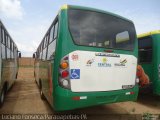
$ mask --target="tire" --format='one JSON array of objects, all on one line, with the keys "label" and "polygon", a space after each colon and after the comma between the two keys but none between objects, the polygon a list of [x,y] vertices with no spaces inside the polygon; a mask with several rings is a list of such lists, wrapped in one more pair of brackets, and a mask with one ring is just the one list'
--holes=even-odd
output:
[{"label": "tire", "polygon": [[2,107],[4,102],[5,94],[5,90],[3,89],[0,96],[0,107]]},{"label": "tire", "polygon": [[44,94],[42,90],[42,87],[41,80],[39,80],[39,86],[40,92],[40,96],[42,100],[45,100],[45,98]]},{"label": "tire", "polygon": [[18,73],[16,73],[16,80],[18,76]]},{"label": "tire", "polygon": [[45,97],[43,93],[42,88],[40,90],[40,96],[42,100],[45,100]]}]

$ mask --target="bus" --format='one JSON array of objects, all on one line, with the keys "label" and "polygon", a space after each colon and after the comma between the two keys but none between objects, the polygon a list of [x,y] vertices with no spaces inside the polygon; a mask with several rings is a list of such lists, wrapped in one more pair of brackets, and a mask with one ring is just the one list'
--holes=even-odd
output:
[{"label": "bus", "polygon": [[14,83],[15,80],[17,76],[18,70],[18,57],[17,59],[18,53],[18,49],[15,43],[12,39],[8,32],[7,31],[5,27],[0,20],[0,106],[2,106],[4,101],[5,95],[7,92],[11,87]]},{"label": "bus", "polygon": [[149,79],[149,89],[150,87],[154,95],[160,95],[160,30],[155,30],[157,31],[153,31],[146,33],[138,35],[138,41],[139,57],[139,63],[142,67],[147,75]]},{"label": "bus", "polygon": [[67,5],[63,5],[42,40],[35,53],[33,53],[33,58],[35,58],[35,78],[38,85],[40,89],[40,94],[42,99],[46,99],[55,111],[62,111],[69,110],[103,104],[107,104],[112,103],[126,101],[135,101],[137,98],[139,88],[138,86],[138,82],[136,78],[136,74],[138,51],[138,42],[135,29],[133,22],[127,19],[114,14],[97,9],[79,6]]}]

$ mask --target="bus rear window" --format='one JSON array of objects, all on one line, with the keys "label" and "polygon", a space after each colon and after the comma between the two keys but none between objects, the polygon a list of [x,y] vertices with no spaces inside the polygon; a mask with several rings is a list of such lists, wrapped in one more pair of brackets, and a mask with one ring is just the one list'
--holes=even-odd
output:
[{"label": "bus rear window", "polygon": [[98,12],[83,10],[73,9],[69,9],[69,13],[68,11],[69,17],[69,28],[73,39],[75,43],[75,44],[79,45],[88,46],[100,47],[107,48],[119,49],[128,50],[133,50],[134,46],[135,37],[136,35],[134,26],[132,22],[119,18],[121,17],[111,16],[113,15]]},{"label": "bus rear window", "polygon": [[138,42],[139,54],[139,63],[148,63],[152,62],[152,38],[150,37],[142,37],[144,38],[139,38]]}]

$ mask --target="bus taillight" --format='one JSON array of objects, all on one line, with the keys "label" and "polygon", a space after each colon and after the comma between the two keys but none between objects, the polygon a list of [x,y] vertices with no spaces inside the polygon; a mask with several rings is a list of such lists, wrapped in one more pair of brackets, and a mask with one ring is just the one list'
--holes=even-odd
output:
[{"label": "bus taillight", "polygon": [[64,78],[68,77],[69,73],[66,69],[65,72],[64,70],[61,74],[61,77]]},{"label": "bus taillight", "polygon": [[62,62],[60,66],[63,70],[64,69],[68,68],[68,63],[66,62]]},{"label": "bus taillight", "polygon": [[69,89],[70,89],[69,73],[69,65],[68,56],[66,56],[62,58],[60,63],[59,74],[59,85],[64,88]]}]

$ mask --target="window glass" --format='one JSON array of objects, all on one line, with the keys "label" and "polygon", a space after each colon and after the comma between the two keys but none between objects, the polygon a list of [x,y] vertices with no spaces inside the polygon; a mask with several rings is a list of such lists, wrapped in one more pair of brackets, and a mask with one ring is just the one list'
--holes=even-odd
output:
[{"label": "window glass", "polygon": [[49,35],[48,33],[46,37],[46,42],[45,47],[47,47],[48,43],[48,39]]},{"label": "window glass", "polygon": [[48,47],[48,51],[47,60],[49,60],[53,59],[55,53],[56,45],[56,40],[55,40],[51,42]]},{"label": "window glass", "polygon": [[2,59],[6,59],[6,52],[5,45],[3,43],[1,47],[2,55]]},{"label": "window glass", "polygon": [[144,38],[140,38],[138,41],[138,47],[139,49],[143,49],[152,48],[152,38],[150,37],[142,37]]},{"label": "window glass", "polygon": [[43,50],[43,41],[41,44],[41,53]]},{"label": "window glass", "polygon": [[128,31],[124,31],[122,32],[117,34],[116,37],[116,44],[114,45],[116,49],[117,48],[123,48],[125,46],[127,48],[131,47],[130,46],[130,44],[128,44],[130,41],[130,39]]},{"label": "window glass", "polygon": [[2,44],[2,35],[1,24],[0,27],[0,41]]},{"label": "window glass", "polygon": [[7,36],[8,40],[7,38],[8,42],[8,47],[9,49],[11,45],[10,44],[10,38],[11,37]]},{"label": "window glass", "polygon": [[12,45],[11,49],[12,47],[12,51],[14,51],[13,47],[14,48],[13,44],[14,46],[13,41],[11,47]]},{"label": "window glass", "polygon": [[36,54],[36,58],[39,59],[39,51],[37,51]]},{"label": "window glass", "polygon": [[6,33],[5,34],[5,42],[7,48],[8,46],[8,37]]},{"label": "window glass", "polygon": [[17,49],[15,45],[14,50],[15,60],[18,56]]},{"label": "window glass", "polygon": [[7,48],[7,59],[11,58],[10,57],[10,50],[11,49]]},{"label": "window glass", "polygon": [[54,27],[53,25],[50,31],[50,33],[49,44],[53,39],[54,31]]},{"label": "window glass", "polygon": [[69,13],[69,26],[72,37],[74,41],[77,45],[90,46],[100,47],[109,48],[119,49],[126,50],[133,50],[134,46],[134,43],[136,38],[136,34],[135,29],[133,23],[124,19],[108,14],[98,12],[82,10],[74,9],[70,9],[68,15]]},{"label": "window glass", "polygon": [[58,22],[56,22],[55,26],[54,35],[54,39],[58,38],[57,37],[58,29]]},{"label": "window glass", "polygon": [[46,47],[43,51],[42,60],[45,60],[46,58],[46,52],[47,48]]},{"label": "window glass", "polygon": [[[56,40],[57,40],[57,34],[58,34],[58,19],[56,18],[56,21],[54,22],[54,25],[53,25],[54,27],[53,26],[51,31],[50,34],[52,34],[52,35],[54,34],[54,38],[52,38],[53,36],[50,36],[50,39],[54,39],[49,43],[49,45],[48,45],[48,51],[47,51],[47,60],[51,60],[54,59],[54,56],[55,56],[55,49],[56,49]],[[54,33],[52,34],[52,33]],[[54,30],[53,30],[54,29]],[[54,31],[54,32],[53,31]]]},{"label": "window glass", "polygon": [[45,48],[46,40],[46,36],[43,41],[43,50]]},{"label": "window glass", "polygon": [[38,59],[42,59],[42,52],[40,52],[40,58]]},{"label": "window glass", "polygon": [[5,44],[5,32],[3,28],[2,31],[2,40],[3,42],[1,43]]},{"label": "window glass", "polygon": [[13,60],[13,51],[11,51],[11,57]]},{"label": "window glass", "polygon": [[143,37],[145,38],[140,38],[138,41],[139,55],[139,62],[141,63],[143,63],[148,62],[146,63],[151,62],[152,62],[152,50],[153,52],[152,47],[152,38],[150,37]]}]

